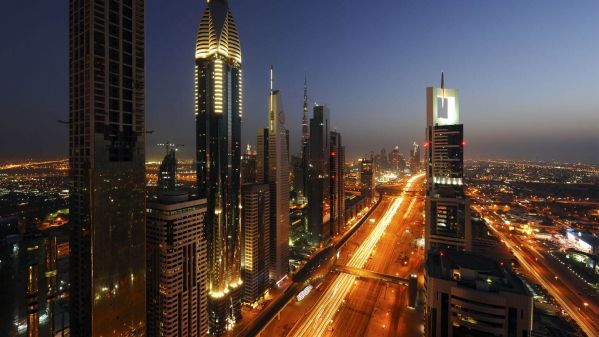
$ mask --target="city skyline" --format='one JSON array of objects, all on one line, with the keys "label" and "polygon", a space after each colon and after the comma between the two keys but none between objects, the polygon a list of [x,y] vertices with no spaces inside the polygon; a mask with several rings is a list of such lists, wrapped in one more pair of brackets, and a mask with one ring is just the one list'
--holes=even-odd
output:
[{"label": "city skyline", "polygon": [[[357,1],[340,7],[335,3],[319,3],[314,5],[260,2],[252,4],[234,1],[230,5],[241,14],[238,23],[243,40],[254,46],[244,56],[245,99],[242,144],[254,144],[254,130],[264,123],[262,98],[268,83],[262,74],[272,62],[279,71],[277,87],[287,93],[285,103],[292,155],[300,152],[304,76],[308,78],[310,106],[315,102],[325,104],[338,113],[332,129],[343,130],[349,161],[372,150],[399,145],[402,153],[406,154],[412,141],[423,142],[422,113],[425,109],[420,88],[436,84],[440,71],[445,70],[448,86],[460,87],[467,94],[462,97],[464,123],[468,125],[465,158],[535,159],[595,163],[599,162],[599,121],[599,57],[599,48],[594,42],[599,36],[598,3],[589,1],[572,6],[557,3],[509,4],[480,4],[465,2],[438,11],[435,4],[405,4],[383,3],[368,7]],[[55,120],[67,120],[68,98],[66,51],[66,25],[54,25],[55,20],[66,19],[66,5],[39,4],[26,28],[11,18],[3,21],[3,37],[14,48],[1,52],[0,58],[9,68],[0,83],[0,89],[9,93],[0,104],[5,116],[0,139],[4,146],[0,152],[0,160],[32,158],[65,158],[67,153],[67,128]],[[186,1],[171,5],[148,1],[146,20],[148,28],[147,75],[147,129],[155,131],[147,137],[148,160],[161,158],[162,150],[155,145],[166,138],[187,146],[179,153],[182,159],[192,159],[193,139],[193,83],[191,54],[193,37],[204,1]],[[19,19],[28,5],[11,3],[7,12]],[[27,99],[32,76],[42,89],[35,100]],[[45,62],[29,62],[35,53],[33,48],[46,50]],[[375,17],[366,28],[358,26],[359,18]],[[387,123],[370,124],[368,118],[373,115]],[[357,48],[366,38],[375,39],[365,48]],[[448,38],[437,41],[435,32],[443,32]],[[24,137],[22,124],[28,124],[28,136]],[[364,143],[364,133],[374,136]],[[265,16],[274,18],[266,22],[258,19]],[[338,54],[345,55],[341,67]],[[287,53],[290,48],[298,52]]]}]

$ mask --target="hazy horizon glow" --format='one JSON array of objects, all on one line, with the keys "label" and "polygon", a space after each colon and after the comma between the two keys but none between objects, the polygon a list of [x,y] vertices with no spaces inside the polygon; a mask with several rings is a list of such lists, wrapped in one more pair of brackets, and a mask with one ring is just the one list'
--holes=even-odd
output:
[{"label": "hazy horizon glow", "polygon": [[[304,76],[308,78],[310,101],[329,105],[333,127],[341,132],[349,160],[383,147],[389,152],[396,144],[405,156],[414,140],[422,144],[425,127],[425,87],[439,84],[441,71],[445,71],[446,86],[459,89],[461,119],[464,125],[466,144],[465,158],[497,158],[599,163],[599,2],[592,0],[580,1],[575,4],[559,1],[520,1],[484,2],[465,0],[453,2],[341,1],[229,1],[240,33],[244,72],[244,117],[242,128],[243,144],[255,143],[256,128],[265,126],[269,64],[275,66],[275,86],[280,90],[290,132],[292,154],[299,152]],[[0,50],[0,62],[4,65],[0,85],[3,94],[0,103],[0,161],[12,159],[66,157],[68,153],[68,128],[55,120],[68,120],[68,1],[35,3],[7,2],[0,25],[0,36],[7,47]],[[164,150],[154,144],[168,141],[185,144],[180,153],[181,158],[192,158],[194,149],[193,74],[195,36],[205,2],[201,0],[185,0],[174,2],[147,0],[146,4],[147,68],[147,129],[156,131],[146,138],[148,160],[159,159]]]}]

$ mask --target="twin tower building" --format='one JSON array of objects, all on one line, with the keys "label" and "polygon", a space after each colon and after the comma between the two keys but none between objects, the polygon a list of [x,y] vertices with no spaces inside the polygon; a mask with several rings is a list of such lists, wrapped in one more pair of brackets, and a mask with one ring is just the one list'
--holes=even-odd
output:
[{"label": "twin tower building", "polygon": [[70,44],[70,88],[69,131],[71,235],[70,240],[70,323],[72,336],[196,336],[223,333],[241,318],[241,300],[261,292],[288,273],[289,201],[289,169],[288,134],[284,126],[285,116],[281,110],[280,93],[271,86],[268,98],[268,123],[261,140],[266,143],[263,161],[264,169],[256,184],[243,187],[240,175],[243,86],[242,55],[239,34],[226,0],[208,0],[200,22],[195,48],[195,94],[197,197],[166,189],[156,200],[145,202],[145,13],[143,0],[108,1],[69,0]]}]

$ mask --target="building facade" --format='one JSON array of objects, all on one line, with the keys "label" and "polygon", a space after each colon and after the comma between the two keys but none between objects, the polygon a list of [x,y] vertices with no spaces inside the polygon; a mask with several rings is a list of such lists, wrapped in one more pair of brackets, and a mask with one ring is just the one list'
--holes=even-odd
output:
[{"label": "building facade", "polygon": [[242,62],[239,35],[231,12],[225,0],[214,0],[208,2],[202,16],[197,34],[195,56],[195,103],[196,125],[196,151],[198,195],[207,200],[206,225],[205,231],[208,249],[209,295],[209,331],[219,336],[241,319],[240,303],[242,292],[241,263],[240,181],[242,96]]},{"label": "building facade", "polygon": [[372,159],[363,159],[360,163],[360,171],[361,193],[362,197],[368,200],[372,200],[374,196],[374,167]]},{"label": "building facade", "polygon": [[244,283],[243,301],[253,303],[260,299],[269,287],[270,283],[269,273],[271,260],[270,255],[270,188],[269,184],[244,184],[242,188],[242,220],[243,224],[242,235],[242,272]]},{"label": "building facade", "polygon": [[157,190],[160,194],[160,192],[174,191],[176,188],[177,176],[176,178],[177,169],[176,148],[171,144],[165,144],[166,148],[166,154],[159,168],[157,184]]},{"label": "building facade", "polygon": [[425,295],[426,299],[425,318],[425,335],[429,337],[463,337],[470,336],[527,337],[531,335],[533,315],[533,299],[520,279],[510,271],[503,269],[501,265],[495,261],[475,254],[450,250],[433,249],[428,253],[425,270]]},{"label": "building facade", "polygon": [[427,181],[426,206],[425,244],[427,250],[436,247],[450,249],[472,251],[472,234],[469,204],[468,199],[464,194],[463,175],[463,126],[459,120],[459,98],[457,89],[444,88],[443,77],[441,88],[427,87],[426,173]]},{"label": "building facade", "polygon": [[345,197],[344,174],[344,167],[345,149],[342,143],[342,138],[340,133],[335,131],[330,131],[330,151],[329,158],[330,178],[329,182],[330,196],[330,235],[333,236],[341,232],[345,224]]},{"label": "building facade", "polygon": [[308,199],[307,216],[310,234],[310,240],[312,244],[317,246],[326,243],[330,238],[329,220],[328,218],[330,190],[329,181],[330,131],[330,113],[328,107],[321,105],[316,105],[313,110],[313,116],[310,120],[309,155],[308,181],[307,194]]},{"label": "building facade", "polygon": [[170,192],[160,194],[158,200],[148,202],[147,225],[147,246],[146,250],[147,266],[147,336],[153,337],[206,336],[208,331],[208,314],[207,301],[208,297],[207,254],[206,241],[204,237],[204,222],[206,210],[206,199],[190,200],[187,192]]},{"label": "building facade", "polygon": [[144,1],[70,0],[69,5],[69,125],[70,252],[70,336],[144,335],[146,323],[145,314],[145,156],[145,44]]}]

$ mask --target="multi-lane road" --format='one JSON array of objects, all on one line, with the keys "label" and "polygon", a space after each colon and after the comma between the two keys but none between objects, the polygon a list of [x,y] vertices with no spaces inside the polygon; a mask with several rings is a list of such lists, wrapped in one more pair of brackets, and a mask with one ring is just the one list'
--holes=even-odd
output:
[{"label": "multi-lane road", "polygon": [[483,215],[495,235],[510,249],[524,271],[536,282],[546,289],[567,314],[575,320],[583,331],[589,336],[599,336],[599,301],[596,296],[596,291],[590,288],[552,257],[544,246],[535,241],[525,241],[518,235],[512,235],[503,229],[502,220],[491,212],[480,207],[476,208]]},{"label": "multi-lane road", "polygon": [[[399,323],[399,314],[405,307],[405,292],[397,285],[391,285],[375,280],[358,279],[352,275],[343,273],[336,275],[329,275],[331,279],[313,306],[295,325],[288,336],[351,336],[378,335],[382,332],[386,335],[397,335],[402,328]],[[420,189],[423,176],[419,175],[408,179],[403,186],[403,194],[387,197],[380,206],[387,207],[379,220],[373,218],[374,226],[364,229],[366,238],[353,249],[349,244],[341,250],[339,263],[354,268],[362,268],[374,271],[398,276],[407,277],[411,271],[416,271],[421,263],[422,258],[416,247],[416,238],[421,236],[422,224],[422,202],[421,193],[411,192]]]}]

